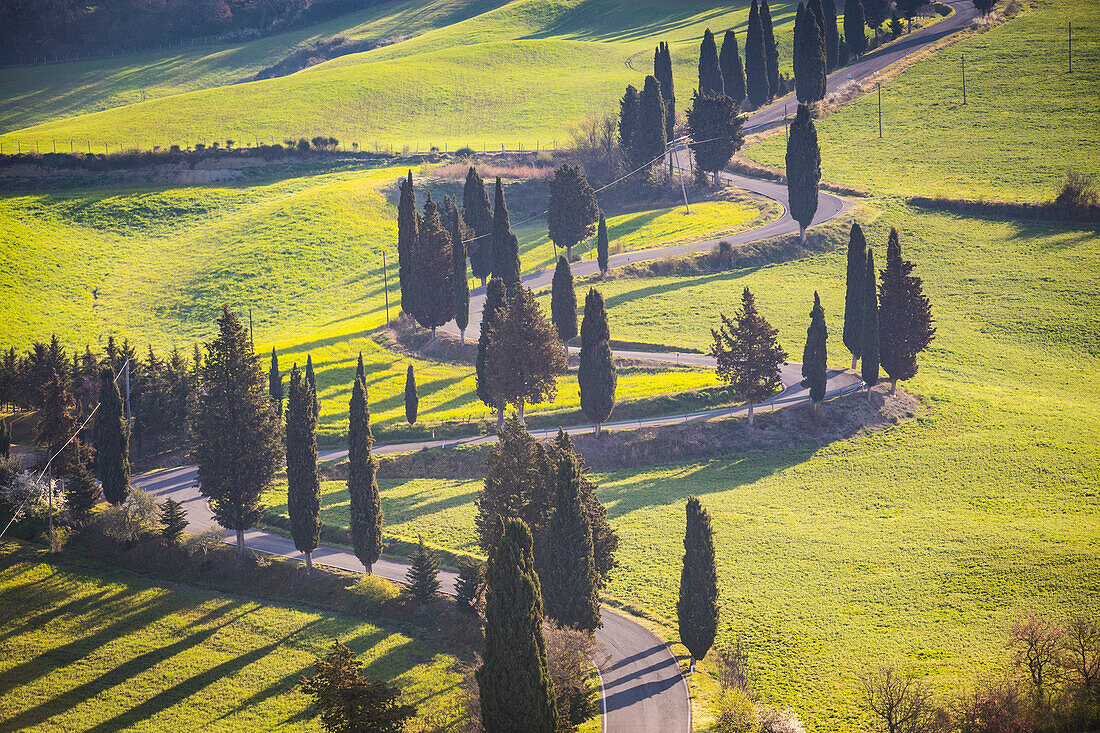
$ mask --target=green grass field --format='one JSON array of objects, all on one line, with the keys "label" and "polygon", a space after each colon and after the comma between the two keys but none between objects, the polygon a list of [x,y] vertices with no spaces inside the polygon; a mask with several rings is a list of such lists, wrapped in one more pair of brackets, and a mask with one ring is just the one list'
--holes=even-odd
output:
[{"label": "green grass field", "polygon": [[[678,106],[686,109],[696,82],[699,39],[707,26],[718,32],[747,23],[748,2],[719,8],[703,0],[681,3],[671,12],[663,0],[522,0],[461,4],[453,2],[429,2],[419,17],[410,3],[387,4],[347,19],[349,37],[411,35],[409,40],[369,52],[342,57],[288,77],[219,88],[184,90],[235,81],[290,47],[309,38],[336,35],[338,22],[321,29],[258,41],[262,45],[117,59],[110,65],[56,65],[9,72],[15,95],[0,111],[7,132],[0,140],[5,144],[75,147],[192,145],[199,141],[273,139],[324,134],[371,148],[374,143],[450,147],[551,146],[566,139],[566,124],[592,112],[610,112],[627,84],[639,85],[652,69],[653,49],[661,39],[673,44]],[[772,8],[783,67],[788,71],[795,4],[778,3]],[[73,114],[139,99],[142,88],[164,96],[78,116]],[[43,119],[43,124],[14,129]]]},{"label": "green grass field", "polygon": [[[1034,201],[1053,199],[1067,167],[1100,177],[1100,131],[1096,126],[1094,100],[1100,96],[1100,5],[1072,0],[1033,0],[1019,18],[959,43],[920,62],[882,86],[883,138],[878,139],[876,94],[868,94],[817,124],[825,178],[833,182],[893,195],[937,195]],[[783,167],[783,136],[774,136],[748,151],[749,157],[769,165]],[[1072,76],[1067,69],[1067,24],[1071,21],[1074,29],[1074,60]],[[962,104],[961,75],[963,56],[966,64],[967,104]]]},{"label": "green grass field", "polygon": [[[862,436],[820,450],[792,449],[691,464],[599,475],[600,495],[624,544],[609,592],[674,621],[685,497],[699,494],[715,518],[723,611],[719,647],[743,640],[755,682],[766,700],[793,707],[813,731],[856,731],[867,726],[858,704],[856,677],[867,665],[880,660],[915,666],[941,690],[963,686],[1005,661],[1004,632],[1016,614],[1040,612],[1059,616],[1100,604],[1100,474],[1100,397],[1094,380],[1100,366],[1100,321],[1091,305],[1100,295],[1095,275],[1100,267],[1100,242],[1090,230],[1055,225],[969,220],[888,204],[868,238],[881,253],[889,224],[899,226],[906,255],[916,260],[933,304],[939,332],[918,376],[909,386],[924,403],[920,416],[880,434]],[[830,362],[844,366],[850,359],[840,342],[844,266],[842,251],[787,264],[702,277],[623,280],[606,283],[612,331],[662,333],[671,342],[705,346],[718,310],[733,311],[745,284],[751,287],[790,353],[800,355],[814,289],[820,291],[828,318]],[[466,552],[476,548],[473,520],[478,481],[385,481],[383,496],[391,531]],[[325,484],[324,522],[346,522],[346,496],[342,481]]]},{"label": "green grass field", "polygon": [[309,699],[296,687],[300,677],[312,674],[312,663],[338,638],[357,654],[367,676],[392,681],[402,689],[404,700],[417,702],[420,720],[451,726],[457,722],[462,676],[452,668],[457,660],[401,633],[347,616],[275,605],[174,586],[160,586],[123,571],[75,569],[43,562],[15,562],[8,558],[15,545],[0,546],[0,706],[2,731],[154,731],[195,729],[321,731],[320,720],[308,709]]}]

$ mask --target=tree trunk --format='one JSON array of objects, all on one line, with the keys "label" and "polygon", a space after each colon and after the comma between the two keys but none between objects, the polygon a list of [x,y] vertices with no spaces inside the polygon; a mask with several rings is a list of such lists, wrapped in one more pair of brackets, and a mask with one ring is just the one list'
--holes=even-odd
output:
[{"label": "tree trunk", "polygon": [[853,371],[857,368],[857,364],[858,358],[857,356],[853,354],[852,359],[852,363],[851,368]]},{"label": "tree trunk", "polygon": [[806,244],[806,226],[800,223],[800,236],[802,244]]},{"label": "tree trunk", "polygon": [[464,337],[465,329],[460,329],[460,345],[464,345]]},{"label": "tree trunk", "polygon": [[305,552],[306,560],[306,566],[307,574],[311,574],[313,569],[312,556],[312,552]]},{"label": "tree trunk", "polygon": [[750,401],[748,404],[748,422],[749,426],[753,426],[754,422],[754,404]]},{"label": "tree trunk", "polygon": [[434,340],[436,336],[436,328],[434,325],[431,329],[432,339]]},{"label": "tree trunk", "polygon": [[572,262],[571,250],[571,246],[568,246],[566,255],[567,262]]},{"label": "tree trunk", "polygon": [[487,278],[484,277],[480,278],[482,288],[486,287],[486,279]]},{"label": "tree trunk", "polygon": [[239,559],[243,559],[245,547],[244,542],[244,529],[236,529],[237,549],[237,554]]},{"label": "tree trunk", "polygon": [[871,399],[872,391],[873,391],[872,386],[868,385],[867,387],[866,394],[866,400],[869,405],[871,403]]},{"label": "tree trunk", "polygon": [[497,429],[499,433],[503,429],[505,405],[503,404],[498,404],[497,411]]},{"label": "tree trunk", "polygon": [[525,425],[524,414],[525,402],[522,398],[518,406],[518,414],[519,420],[521,424]]},{"label": "tree trunk", "polygon": [[897,379],[892,379],[891,382],[890,394],[892,395],[896,393],[896,391]]},{"label": "tree trunk", "polygon": [[597,438],[600,436],[601,428],[601,423],[596,423],[595,426],[594,430],[594,434]]},{"label": "tree trunk", "polygon": [[370,575],[372,575],[372,564],[365,564],[365,574]]}]

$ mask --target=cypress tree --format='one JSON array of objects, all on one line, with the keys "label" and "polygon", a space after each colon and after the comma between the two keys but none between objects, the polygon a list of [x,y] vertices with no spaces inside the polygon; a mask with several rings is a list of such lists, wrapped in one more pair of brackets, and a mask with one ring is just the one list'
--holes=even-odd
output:
[{"label": "cypress tree", "polygon": [[761,0],[760,7],[760,19],[764,50],[769,91],[768,100],[779,94],[778,48],[774,32],[774,26],[767,0]]},{"label": "cypress tree", "polygon": [[721,94],[725,92],[723,78],[714,37],[711,30],[706,28],[700,49],[700,54],[698,66],[699,82],[699,93]]},{"label": "cypress tree", "polygon": [[[78,445],[76,452],[77,458],[74,462],[68,480],[65,485],[65,500],[66,507],[71,516],[79,522],[85,521],[98,503],[101,495],[100,489],[86,463],[80,456],[82,452]],[[2,430],[2,421],[0,421],[0,430]],[[0,440],[0,447],[2,447],[2,440]]]},{"label": "cypress tree", "polygon": [[218,336],[207,347],[207,354],[200,371],[200,387],[192,425],[193,444],[192,457],[198,465],[198,481],[201,493],[209,499],[212,511],[219,524],[236,532],[239,557],[244,556],[244,532],[261,518],[260,498],[280,468],[283,457],[279,422],[271,403],[264,377],[246,331],[227,307],[223,307]]},{"label": "cypress tree", "polygon": [[861,226],[857,223],[853,223],[851,228],[847,256],[846,289],[843,335],[843,342],[852,354],[852,370],[856,369],[858,359],[861,353],[863,328],[862,305],[864,294],[863,278],[866,266],[867,252],[867,245]]},{"label": "cypress tree", "polygon": [[800,53],[801,47],[799,39],[802,37],[804,21],[806,10],[805,6],[803,2],[798,2],[792,36],[792,70],[796,74],[800,67]]},{"label": "cypress tree", "polygon": [[517,239],[511,231],[508,211],[504,196],[501,178],[496,177],[495,202],[493,214],[492,243],[493,258],[492,277],[502,279],[510,292],[520,281],[520,265]]},{"label": "cypress tree", "polygon": [[620,101],[619,136],[619,146],[631,168],[639,167],[641,162],[637,150],[637,132],[640,124],[641,108],[639,91],[632,85],[628,85],[624,94]]},{"label": "cypress tree", "polygon": [[487,733],[508,733],[514,731],[529,733],[554,733],[559,725],[553,687],[548,668],[542,625],[542,601],[539,581],[534,569],[533,544],[530,529],[520,520],[510,518],[499,522],[499,540],[490,552],[488,561],[484,661],[476,673],[480,696],[482,723]]},{"label": "cypress tree", "polygon": [[406,178],[402,179],[400,186],[400,195],[398,207],[398,236],[399,282],[401,293],[401,307],[406,314],[411,315],[415,312],[415,298],[418,286],[415,277],[415,258],[419,240],[419,221],[412,178],[411,168]]},{"label": "cypress tree", "polygon": [[880,352],[880,324],[873,251],[868,248],[863,280],[863,298],[861,306],[862,317],[861,366],[861,377],[867,388],[868,401],[870,400],[871,388],[879,382]]},{"label": "cypress tree", "polygon": [[912,275],[914,263],[903,259],[897,229],[892,229],[889,237],[886,266],[881,274],[879,323],[886,326],[881,329],[880,340],[881,365],[891,379],[891,392],[896,391],[896,381],[910,379],[917,374],[917,356],[928,347],[934,337],[936,329],[932,325],[931,305],[923,292],[922,278]]},{"label": "cypress tree", "polygon": [[405,407],[405,412],[407,420],[410,425],[415,424],[417,417],[419,400],[412,363],[408,367],[404,393]]},{"label": "cypress tree", "polygon": [[291,525],[291,532],[296,549],[305,554],[307,571],[312,571],[312,551],[316,549],[320,538],[320,484],[317,469],[316,419],[312,409],[312,390],[308,380],[304,380],[300,369],[295,365],[290,374],[289,396],[286,414],[286,469],[288,485],[287,507]]},{"label": "cypress tree", "polygon": [[823,0],[822,5],[824,16],[824,34],[827,68],[831,70],[837,68],[839,61],[839,38],[837,12],[835,0]]},{"label": "cypress tree", "polygon": [[814,12],[817,22],[819,30],[824,38],[824,28],[825,24],[824,17],[824,12],[821,0],[807,0],[806,8]]},{"label": "cypress tree", "polygon": [[285,394],[278,362],[278,358],[275,350],[273,347],[271,355],[269,374],[269,392],[272,401],[276,408],[277,416],[282,419],[283,409],[283,401]]},{"label": "cypress tree", "polygon": [[581,168],[564,163],[556,172],[550,183],[549,201],[546,215],[550,239],[560,248],[565,248],[570,260],[572,247],[591,236],[599,217],[599,209],[594,192]]},{"label": "cypress tree", "polygon": [[418,546],[411,556],[411,561],[409,569],[406,574],[407,585],[411,596],[421,605],[427,603],[438,593],[440,586],[438,578],[439,564],[439,559],[436,553],[425,546],[421,537]]},{"label": "cypress tree", "polygon": [[437,326],[447,324],[454,316],[454,286],[452,280],[454,264],[452,254],[452,238],[429,191],[426,198],[420,230],[420,240],[416,253],[414,270],[417,274],[418,292],[414,312],[417,322],[425,328],[430,329],[434,339]]},{"label": "cypress tree", "polygon": [[595,431],[598,436],[602,423],[606,421],[614,408],[617,383],[617,372],[609,343],[610,337],[606,308],[601,294],[592,287],[587,295],[581,330],[581,347],[578,374],[581,407],[586,417],[596,425]]},{"label": "cypress tree", "polygon": [[475,364],[476,378],[476,393],[479,399],[488,406],[495,409],[499,407],[490,382],[490,377],[486,367],[486,359],[488,352],[491,333],[506,306],[506,288],[502,280],[494,277],[490,280],[486,289],[486,297],[483,306],[478,347]]},{"label": "cypress tree", "polygon": [[108,367],[100,371],[100,406],[96,414],[92,437],[96,455],[96,472],[102,486],[104,496],[109,503],[118,506],[125,502],[129,491],[130,466],[128,456],[128,434],[124,423],[122,399],[112,369]]},{"label": "cypress tree", "polygon": [[675,98],[673,72],[670,50],[667,42],[661,41],[655,52],[654,65],[654,76],[659,81],[662,98],[665,102],[666,114],[666,139],[670,140],[674,138],[675,116]]},{"label": "cypress tree", "polygon": [[465,226],[456,203],[451,197],[446,198],[450,206],[448,210],[450,216],[448,225],[451,242],[452,260],[453,306],[455,322],[460,331],[460,342],[464,344],[465,331],[469,323],[469,285],[467,277],[467,255],[463,239],[463,233]]},{"label": "cypress tree", "polygon": [[687,113],[688,127],[692,141],[689,145],[693,154],[696,166],[699,170],[712,172],[717,185],[719,178],[719,173],[743,144],[742,128],[744,120],[735,102],[726,94],[697,94],[693,95],[692,106]]},{"label": "cypress tree", "polygon": [[463,193],[463,219],[472,232],[473,237],[469,252],[471,270],[473,275],[481,280],[483,287],[492,269],[492,241],[493,219],[491,205],[483,181],[473,165],[468,170]]},{"label": "cypress tree", "polygon": [[601,627],[598,582],[594,563],[592,530],[580,496],[582,478],[580,466],[574,454],[560,452],[557,460],[555,506],[548,525],[545,559],[538,564],[544,569],[540,574],[546,614],[561,626],[589,632]]},{"label": "cypress tree", "polygon": [[712,645],[716,634],[719,610],[718,599],[717,578],[711,521],[709,514],[696,496],[691,496],[687,500],[683,563],[677,609],[680,638],[691,654],[691,669],[694,670],[695,662],[704,658]]},{"label": "cypress tree", "polygon": [[770,92],[764,34],[757,0],[752,0],[746,33],[745,54],[746,93],[749,101],[754,107],[760,107],[771,97]]},{"label": "cypress tree", "polygon": [[782,387],[779,366],[786,363],[787,355],[777,341],[777,330],[769,324],[758,311],[752,294],[746,286],[742,296],[742,306],[733,320],[721,313],[722,327],[712,330],[713,341],[711,355],[715,357],[717,376],[732,387],[735,394],[747,402],[749,425],[754,425],[754,403],[765,400]]},{"label": "cypress tree", "polygon": [[573,285],[573,278],[569,263],[563,254],[558,260],[552,282],[551,303],[551,319],[562,341],[567,342],[577,335],[576,297]]},{"label": "cypress tree", "polygon": [[173,499],[169,498],[161,505],[160,516],[162,528],[161,533],[163,538],[171,543],[176,542],[187,527],[186,513],[181,504]]},{"label": "cypress tree", "polygon": [[742,104],[746,96],[745,76],[736,36],[733,30],[726,30],[719,56],[719,62],[722,74],[725,93],[738,105]]},{"label": "cypress tree", "polygon": [[844,17],[843,21],[845,42],[849,56],[853,59],[857,59],[866,51],[865,18],[862,0],[845,0]]},{"label": "cypress tree", "polygon": [[606,509],[596,495],[597,486],[588,478],[583,458],[575,449],[568,435],[560,428],[551,454],[556,462],[567,458],[577,463],[581,471],[579,494],[591,529],[593,546],[594,564],[598,587],[602,589],[605,585],[611,571],[618,565],[616,555],[619,543],[619,539],[607,520]]},{"label": "cypress tree", "polygon": [[807,332],[807,339],[804,351],[802,368],[803,384],[809,388],[810,398],[813,403],[815,411],[820,412],[820,404],[825,397],[827,380],[827,353],[826,349],[827,331],[824,316],[824,312],[817,293],[815,292],[814,303],[811,313],[811,322]]},{"label": "cypress tree", "polygon": [[889,18],[890,8],[890,0],[868,0],[862,4],[867,26],[874,30],[877,39],[879,30],[883,23]]},{"label": "cypress tree", "polygon": [[455,584],[456,600],[462,610],[476,614],[477,604],[484,588],[485,568],[483,563],[473,558],[465,557],[459,559],[457,575]]},{"label": "cypress tree", "polygon": [[[637,166],[639,167],[663,157],[667,140],[665,132],[665,106],[661,96],[659,83],[654,76],[647,76],[640,98],[640,118],[639,127],[635,135],[635,146],[638,157]],[[717,61],[715,56],[715,66]]]},{"label": "cypress tree", "polygon": [[[800,225],[800,236],[803,244],[806,240],[806,228],[811,224],[818,207],[818,187],[821,175],[820,166],[820,153],[815,126],[810,116],[808,106],[800,103],[796,115],[790,126],[786,154],[786,167],[789,207],[792,216]],[[812,13],[807,15],[808,20],[812,18]]]},{"label": "cypress tree", "polygon": [[377,479],[377,461],[372,452],[373,440],[362,356],[361,352],[349,407],[349,432],[348,475],[347,484],[350,502],[350,533],[355,554],[370,575],[374,563],[378,561],[383,549],[383,513]]},{"label": "cypress tree", "polygon": [[605,218],[602,212],[601,212],[598,224],[597,233],[597,261],[602,276],[605,276],[609,265],[609,240],[607,227]]},{"label": "cypress tree", "polygon": [[307,359],[305,373],[305,379],[308,383],[312,393],[312,407],[315,419],[319,417],[319,403],[317,397],[317,386],[315,373],[312,361],[311,355],[307,355]]},{"label": "cypress tree", "polygon": [[795,40],[797,50],[795,71],[796,95],[801,104],[811,104],[824,99],[826,91],[826,60],[824,36],[820,20],[820,0],[815,0],[818,10],[814,10],[813,3],[802,15],[798,24],[798,31]]}]

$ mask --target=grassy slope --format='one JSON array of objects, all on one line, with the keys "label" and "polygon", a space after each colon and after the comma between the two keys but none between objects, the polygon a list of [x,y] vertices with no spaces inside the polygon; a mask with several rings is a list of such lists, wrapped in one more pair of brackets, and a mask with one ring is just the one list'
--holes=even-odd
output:
[{"label": "grassy slope", "polygon": [[[252,306],[257,345],[262,352],[277,346],[284,370],[312,354],[319,378],[322,441],[336,441],[346,430],[346,407],[358,352],[365,352],[375,424],[398,424],[404,420],[402,393],[407,363],[416,364],[422,421],[480,419],[487,409],[474,399],[473,369],[409,359],[378,347],[369,337],[385,320],[381,257],[384,250],[394,266],[395,212],[384,193],[401,171],[386,169],[330,170],[238,184],[132,190],[105,189],[10,195],[0,199],[0,284],[10,307],[0,331],[0,344],[26,345],[55,331],[68,343],[102,347],[110,333],[161,349],[175,345],[189,351],[191,343],[209,338],[222,303],[227,303],[244,317]],[[670,241],[744,223],[755,211],[741,204],[720,202],[695,207],[689,221],[677,209],[612,217],[612,231],[628,244]],[[679,372],[657,375],[634,372],[620,380],[620,397],[627,398],[712,386],[714,377],[706,372]],[[552,250],[535,223],[524,229],[523,259],[528,270],[547,264]],[[558,402],[543,409],[571,409],[579,403],[574,377],[564,377]],[[398,312],[395,271],[390,269],[392,316]]]},{"label": "grassy slope", "polygon": [[[892,203],[868,236],[880,252],[889,224],[900,226],[906,254],[917,262],[936,312],[938,335],[910,387],[925,403],[921,415],[882,434],[861,437],[817,451],[788,450],[714,461],[600,475],[600,496],[624,544],[610,592],[674,620],[685,497],[699,494],[714,515],[723,603],[721,647],[743,638],[755,683],[766,699],[793,707],[815,732],[865,729],[858,703],[856,677],[870,663],[884,659],[918,667],[939,687],[964,685],[1004,659],[1003,634],[1014,615],[1036,611],[1058,615],[1100,604],[1100,479],[1100,395],[1094,377],[1100,367],[1100,321],[1091,305],[1099,297],[1100,243],[1092,232],[1071,227],[979,221],[922,213]],[[717,310],[733,311],[743,286],[749,285],[789,351],[800,354],[814,289],[820,292],[828,316],[831,361],[841,366],[849,361],[840,341],[845,260],[839,252],[782,265],[705,277],[628,280],[606,283],[612,332],[647,332],[703,347]],[[384,493],[394,533],[418,532],[449,548],[471,550],[477,481],[388,481]],[[341,485],[333,483],[326,494],[325,510],[335,522],[346,512]]]},{"label": "grassy slope", "polygon": [[150,99],[242,82],[301,47],[337,37],[374,40],[399,39],[462,20],[502,4],[507,0],[387,0],[373,7],[298,30],[248,42],[209,44],[127,55],[123,57],[38,66],[0,68],[0,83],[6,91],[0,103],[0,130],[5,132],[55,119],[104,110]]},{"label": "grassy slope", "polygon": [[[827,179],[888,194],[1047,200],[1053,197],[1066,167],[1100,176],[1100,132],[1096,124],[1094,100],[1100,97],[1100,44],[1094,31],[1100,26],[1100,5],[1076,0],[1033,0],[1031,9],[1009,23],[966,40],[913,66],[882,88],[884,138],[878,140],[876,96],[868,94],[817,125]],[[780,135],[750,149],[750,157],[771,165],[783,166],[784,144]],[[1074,27],[1074,73],[1067,75],[1066,27],[1071,20]],[[961,101],[961,57],[966,56],[967,105]]]},{"label": "grassy slope", "polygon": [[[340,58],[289,77],[187,93],[69,119],[55,119],[66,111],[50,112],[46,100],[38,107],[56,121],[0,136],[6,144],[76,140],[143,146],[193,143],[197,140],[275,138],[323,133],[367,145],[374,143],[474,145],[550,145],[565,138],[565,124],[588,113],[609,111],[628,83],[638,85],[651,69],[653,48],[659,39],[672,41],[675,55],[679,108],[687,107],[695,81],[699,37],[705,28],[742,27],[747,20],[747,2],[721,8],[700,0],[684,3],[671,13],[663,0],[516,0],[496,9],[447,25],[454,17],[440,11],[420,28],[435,28],[403,43]],[[788,58],[794,6],[779,3],[773,10],[783,60]],[[64,65],[50,72],[67,77]],[[10,114],[26,114],[18,104]]]},{"label": "grassy slope", "polygon": [[0,708],[5,712],[0,730],[193,730],[213,724],[231,730],[322,731],[320,720],[306,710],[309,700],[296,686],[301,676],[311,674],[312,662],[338,638],[359,655],[365,674],[400,684],[406,698],[418,702],[421,718],[454,721],[461,677],[450,669],[456,660],[398,632],[341,615],[270,605],[193,590],[159,586],[121,571],[96,572],[46,564],[6,563],[0,571],[0,614],[5,632],[0,636]]}]

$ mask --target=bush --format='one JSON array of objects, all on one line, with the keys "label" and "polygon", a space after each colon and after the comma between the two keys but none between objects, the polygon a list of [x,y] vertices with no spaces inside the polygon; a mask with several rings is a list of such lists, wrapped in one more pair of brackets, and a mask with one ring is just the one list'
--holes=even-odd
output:
[{"label": "bush", "polygon": [[574,726],[579,725],[598,713],[598,692],[590,682],[593,676],[593,663],[599,663],[596,659],[596,644],[593,638],[587,634],[573,629],[547,625],[545,631],[547,662],[554,689],[556,702],[560,718]]},{"label": "bush", "polygon": [[1030,733],[1034,728],[1029,702],[1012,680],[985,683],[970,693],[964,695],[955,703],[954,710],[956,718],[955,726],[959,733]]},{"label": "bush", "polygon": [[759,711],[761,733],[805,733],[805,729],[796,715],[790,711],[783,711],[772,708],[764,708]]},{"label": "bush", "polygon": [[304,138],[300,138],[297,143],[297,150],[300,152],[308,152],[310,148],[310,142]]},{"label": "bush", "polygon": [[720,733],[756,733],[760,728],[760,719],[754,704],[745,692],[735,689],[725,690],[719,701],[718,707],[719,711],[714,729]]},{"label": "bush", "polygon": [[1100,195],[1095,182],[1091,176],[1072,170],[1067,170],[1061,189],[1054,201],[1055,206],[1067,209],[1083,209],[1100,204]]},{"label": "bush", "polygon": [[194,534],[186,535],[181,545],[182,549],[190,558],[200,554],[204,556],[220,547],[224,540],[226,530],[216,525]]},{"label": "bush", "polygon": [[142,490],[131,487],[129,494],[125,502],[118,506],[111,506],[100,513],[97,518],[97,524],[101,532],[107,537],[124,544],[131,545],[160,531],[160,507],[153,495]]},{"label": "bush", "polygon": [[454,156],[457,158],[470,158],[476,155],[476,152],[472,148],[466,147],[462,147],[455,151]]},{"label": "bush", "polygon": [[359,597],[366,611],[376,610],[399,598],[401,591],[399,585],[373,574],[365,574],[350,590]]}]

